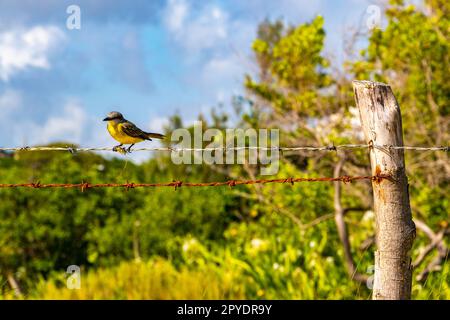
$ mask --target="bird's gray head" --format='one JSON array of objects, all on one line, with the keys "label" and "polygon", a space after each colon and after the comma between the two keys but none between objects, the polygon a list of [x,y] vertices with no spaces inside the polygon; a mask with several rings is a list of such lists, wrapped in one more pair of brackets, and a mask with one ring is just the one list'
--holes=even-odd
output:
[{"label": "bird's gray head", "polygon": [[120,120],[124,119],[122,114],[120,112],[112,111],[107,114],[106,118],[103,119],[103,121]]}]

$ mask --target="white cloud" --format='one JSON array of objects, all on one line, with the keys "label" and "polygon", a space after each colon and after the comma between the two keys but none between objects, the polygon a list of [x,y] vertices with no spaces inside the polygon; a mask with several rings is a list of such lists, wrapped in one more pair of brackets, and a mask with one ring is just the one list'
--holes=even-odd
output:
[{"label": "white cloud", "polygon": [[203,93],[203,101],[196,104],[195,109],[209,115],[210,106],[219,103],[227,103],[231,94],[241,92],[244,74],[254,66],[249,57],[251,53],[251,43],[256,33],[257,23],[249,18],[235,15],[219,4],[212,2],[195,2],[191,0],[169,0],[163,13],[164,23],[178,50],[182,51],[183,62],[187,65],[190,71],[182,77],[185,84]]},{"label": "white cloud", "polygon": [[189,7],[187,2],[183,0],[169,0],[166,10],[165,18],[165,22],[169,30],[173,32],[178,32],[182,29],[184,22],[189,10]]},{"label": "white cloud", "polygon": [[177,43],[189,50],[196,51],[213,47],[226,38],[228,34],[227,30],[228,26],[228,17],[227,13],[217,6],[205,6],[198,12],[191,10],[189,3],[185,0],[170,0],[165,8],[163,17],[165,25],[174,38]]},{"label": "white cloud", "polygon": [[42,122],[28,118],[25,112],[19,109],[25,109],[23,103],[22,96],[19,92],[9,89],[2,95],[0,95],[0,111],[2,115],[0,118],[0,134],[4,142],[10,145],[37,145],[63,141],[77,143],[82,143],[84,139],[90,137],[92,129],[89,125],[91,120],[80,103],[75,99],[69,99],[59,114],[52,115]]},{"label": "white cloud", "polygon": [[31,138],[31,143],[46,143],[58,141],[66,141],[80,143],[86,128],[86,124],[87,116],[84,109],[78,101],[74,100],[69,100],[67,104],[64,106],[63,113],[59,115],[53,116],[47,119],[47,121],[41,126],[34,124],[31,131],[33,134]]},{"label": "white cloud", "polygon": [[282,12],[284,12],[286,16],[289,20],[296,21],[300,17],[308,17],[319,13],[322,8],[323,8],[324,4],[323,0],[317,0],[313,1],[307,0],[282,0],[276,5],[279,5]]},{"label": "white cloud", "polygon": [[0,33],[0,79],[6,82],[15,74],[30,67],[46,69],[50,69],[50,64],[48,58],[49,54],[64,37],[63,32],[58,28],[54,26],[38,26],[28,29],[17,29]]},{"label": "white cloud", "polygon": [[22,97],[20,93],[16,90],[10,89],[6,89],[0,96],[0,112],[2,116],[3,117],[4,117],[9,113],[14,110],[16,110],[20,108],[22,104]]},{"label": "white cloud", "polygon": [[167,117],[155,117],[157,118],[152,118],[149,125],[149,129],[145,131],[148,131],[158,133],[163,133],[164,129],[164,125],[165,126],[169,124],[169,121]]},{"label": "white cloud", "polygon": [[245,73],[245,64],[238,55],[231,54],[223,57],[215,57],[206,62],[203,67],[200,80],[203,86],[205,86],[210,92],[215,94],[213,103],[225,103],[230,99],[231,95],[239,92],[242,87],[243,80],[243,76]]},{"label": "white cloud", "polygon": [[217,57],[213,58],[207,62],[204,66],[203,71],[203,77],[205,82],[210,84],[215,83],[219,84],[224,82],[229,83],[233,82],[238,83],[241,85],[241,81],[245,70],[242,65],[242,61],[239,61],[239,57],[231,54],[231,55],[223,57]]}]

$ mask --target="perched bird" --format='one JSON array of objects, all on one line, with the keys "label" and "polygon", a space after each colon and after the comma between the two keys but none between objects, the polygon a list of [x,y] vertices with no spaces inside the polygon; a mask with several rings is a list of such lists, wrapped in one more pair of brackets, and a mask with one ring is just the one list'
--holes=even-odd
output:
[{"label": "perched bird", "polygon": [[114,147],[112,151],[117,151],[117,148],[121,148],[123,144],[131,144],[126,151],[131,152],[131,147],[135,144],[142,141],[147,140],[152,140],[151,138],[163,139],[165,136],[161,134],[157,133],[149,133],[144,131],[140,129],[135,125],[131,122],[125,119],[121,113],[114,111],[107,114],[107,117],[102,121],[108,121],[107,129],[112,137],[120,143],[120,145]]}]

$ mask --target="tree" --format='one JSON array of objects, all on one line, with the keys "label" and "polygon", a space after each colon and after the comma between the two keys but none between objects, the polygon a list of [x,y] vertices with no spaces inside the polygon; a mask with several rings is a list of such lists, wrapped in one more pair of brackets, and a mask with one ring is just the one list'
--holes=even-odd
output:
[{"label": "tree", "polygon": [[[449,115],[448,100],[450,96],[449,61],[449,2],[437,0],[424,2],[426,11],[400,1],[392,1],[386,12],[389,21],[385,30],[375,29],[370,36],[368,46],[362,53],[360,60],[346,63],[343,68],[331,67],[323,52],[324,39],[323,20],[320,16],[308,23],[288,28],[278,21],[274,23],[265,20],[260,26],[253,48],[259,73],[247,77],[245,84],[257,118],[257,126],[282,128],[282,143],[289,145],[326,145],[355,142],[364,143],[360,130],[359,117],[353,105],[352,89],[348,79],[371,79],[383,81],[391,85],[403,111],[405,145],[446,145],[449,140]],[[443,200],[449,192],[450,175],[448,157],[445,153],[440,152],[418,154],[406,153],[406,166],[411,185],[412,209],[419,229],[429,235],[427,224],[432,228],[447,228],[449,201]],[[336,154],[322,154],[302,153],[284,156],[284,161],[294,163],[299,170],[311,170],[321,175],[366,174],[369,170],[366,152],[354,152],[348,153],[340,151]],[[364,282],[367,277],[358,273],[353,259],[348,230],[343,218],[350,210],[367,211],[372,205],[371,196],[362,192],[361,188],[347,187],[343,195],[340,185],[336,183],[334,193],[335,219],[339,236],[343,245],[346,267],[351,278]],[[433,266],[445,260],[445,244],[442,239],[433,246],[438,249],[436,259],[429,261]],[[425,240],[421,235],[414,252],[418,256],[415,267],[425,260],[421,257]],[[418,276],[422,281],[432,268],[428,266]],[[368,183],[362,188],[371,188]],[[436,239],[437,232],[430,237]],[[295,217],[302,219],[298,212]],[[351,69],[345,68],[350,63]],[[417,121],[419,113],[422,117]]]},{"label": "tree", "polygon": [[[438,146],[447,145],[450,140],[450,108],[448,104],[450,93],[450,23],[449,15],[450,5],[446,0],[427,0],[423,2],[424,11],[403,1],[391,1],[391,6],[387,8],[386,13],[388,23],[386,29],[374,29],[370,37],[368,47],[362,51],[362,60],[353,63],[352,72],[357,79],[372,79],[381,81],[391,85],[402,109],[402,117],[404,132],[405,145],[419,145]],[[449,201],[445,200],[449,194],[450,166],[448,155],[442,152],[420,153],[406,153],[406,169],[411,182],[410,190],[413,215],[421,221],[415,224],[431,241],[436,249],[436,259],[429,260],[429,264],[416,277],[423,282],[430,271],[445,260],[446,253],[444,241],[437,239],[435,233],[430,234],[428,224],[433,229],[446,229],[449,209]],[[417,259],[414,264],[417,269],[424,259]]]},{"label": "tree", "polygon": [[[352,96],[349,83],[344,76],[332,73],[329,68],[329,62],[323,55],[325,32],[323,28],[323,18],[319,16],[309,23],[300,25],[295,28],[282,26],[280,22],[271,23],[266,21],[260,26],[257,39],[253,42],[253,48],[260,71],[257,80],[247,75],[246,86],[254,103],[254,108],[262,110],[258,113],[266,115],[259,120],[258,126],[282,128],[282,143],[290,145],[328,145],[351,142],[357,131],[351,121],[353,111],[350,107]],[[347,172],[363,173],[368,168],[361,154],[341,152],[325,155],[305,152],[285,157],[285,161],[292,162],[300,169],[307,169],[326,176],[343,174],[345,163]],[[364,283],[368,278],[357,271],[352,256],[352,251],[344,216],[348,211],[360,211],[368,209],[371,199],[362,195],[361,203],[355,197],[343,205],[341,188],[338,182],[335,186],[334,205],[337,230],[344,249],[345,263],[350,277]],[[358,189],[353,189],[358,196]],[[303,219],[296,214],[299,220]]]}]

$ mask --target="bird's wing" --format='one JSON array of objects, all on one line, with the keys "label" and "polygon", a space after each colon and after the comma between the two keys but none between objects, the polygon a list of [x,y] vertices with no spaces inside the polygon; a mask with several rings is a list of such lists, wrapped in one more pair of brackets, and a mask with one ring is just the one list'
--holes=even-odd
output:
[{"label": "bird's wing", "polygon": [[132,123],[127,121],[128,122],[121,123],[121,128],[123,132],[129,136],[137,138],[145,139],[149,139],[148,138],[147,134]]}]

